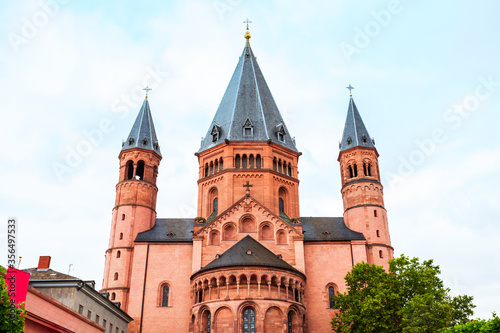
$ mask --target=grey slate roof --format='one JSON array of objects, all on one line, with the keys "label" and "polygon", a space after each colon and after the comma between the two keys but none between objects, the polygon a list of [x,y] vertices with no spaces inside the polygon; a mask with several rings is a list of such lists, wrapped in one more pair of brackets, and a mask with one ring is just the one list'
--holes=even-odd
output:
[{"label": "grey slate roof", "polygon": [[161,156],[161,154],[154,126],[149,104],[147,96],[143,103],[139,113],[130,132],[130,133],[123,145],[122,150],[125,150],[135,148],[140,148],[154,151]]},{"label": "grey slate roof", "polygon": [[[375,148],[374,144],[365,126],[354,102],[352,96],[350,98],[348,110],[345,124],[341,143],[340,144],[340,152],[357,146],[370,147]],[[348,143],[348,138],[352,139],[351,140],[351,144]]]},{"label": "grey slate roof", "polygon": [[[222,142],[226,139],[233,141],[271,141],[289,149],[298,151],[280,113],[251,48],[248,40],[241,56],[213,120],[201,144],[199,152],[206,150]],[[245,124],[253,127],[253,135],[245,136],[243,131]],[[284,134],[284,143],[278,139],[278,131]],[[218,139],[213,142],[213,133],[219,131]]]},{"label": "grey slate roof", "polygon": [[188,218],[184,219],[178,218],[157,218],[153,227],[149,230],[139,233],[134,242],[192,242],[192,234],[194,223],[194,218]]},{"label": "grey slate roof", "polygon": [[[204,271],[218,268],[240,266],[259,266],[279,268],[301,273],[292,266],[280,258],[249,235],[248,235],[245,237],[230,248],[221,254],[219,258],[214,260],[202,268],[200,271]],[[246,254],[249,249],[252,254]]]},{"label": "grey slate roof", "polygon": [[[362,240],[366,240],[362,233],[351,230],[346,226],[342,217],[301,217],[300,220],[301,221],[304,233],[304,242],[311,241],[339,241]],[[323,233],[326,231],[330,233]]]}]

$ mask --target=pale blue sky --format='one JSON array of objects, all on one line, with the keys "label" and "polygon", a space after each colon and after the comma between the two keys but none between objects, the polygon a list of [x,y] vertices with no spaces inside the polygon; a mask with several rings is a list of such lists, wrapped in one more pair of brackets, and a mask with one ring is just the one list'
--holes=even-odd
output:
[{"label": "pale blue sky", "polygon": [[[244,45],[244,19],[251,19],[251,45],[282,114],[303,155],[299,160],[301,216],[342,216],[338,149],[348,104],[347,84],[353,84],[355,102],[378,149],[392,240],[396,253],[434,259],[442,268],[444,281],[454,292],[474,295],[478,316],[487,317],[499,309],[500,289],[498,260],[500,227],[498,180],[500,153],[498,135],[500,100],[499,2],[493,1],[314,1],[153,1],[137,2],[67,1],[45,0],[0,3],[0,98],[2,102],[0,134],[3,143],[0,153],[0,219],[15,215],[21,223],[19,246],[24,268],[36,266],[39,255],[51,255],[53,268],[67,273],[69,263],[74,264],[72,274],[101,283],[118,171],[118,154],[142,103],[143,80],[153,86],[150,102],[163,155],[159,176],[158,217],[195,217],[197,161],[194,156],[216,110]],[[95,133],[103,120],[112,126],[91,142],[85,134]],[[72,164],[57,175],[53,166],[68,165],[67,158]],[[72,152],[86,147],[85,156],[74,157]],[[5,231],[0,230],[0,248],[5,248]],[[44,10],[39,3],[50,4]]]}]

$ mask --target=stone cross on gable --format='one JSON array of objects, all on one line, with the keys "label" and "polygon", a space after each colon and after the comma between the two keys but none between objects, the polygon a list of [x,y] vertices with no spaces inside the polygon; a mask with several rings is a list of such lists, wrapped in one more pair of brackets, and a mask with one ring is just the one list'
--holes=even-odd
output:
[{"label": "stone cross on gable", "polygon": [[242,186],[246,188],[246,192],[248,196],[250,193],[250,188],[254,186],[248,182],[250,181],[247,181],[246,184],[245,184]]}]

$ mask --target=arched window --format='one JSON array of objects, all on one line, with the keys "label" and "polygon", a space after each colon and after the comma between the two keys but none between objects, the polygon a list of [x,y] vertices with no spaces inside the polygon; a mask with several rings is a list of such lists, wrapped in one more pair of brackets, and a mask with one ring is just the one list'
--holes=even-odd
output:
[{"label": "arched window", "polygon": [[371,167],[371,163],[368,163],[367,166],[367,172],[368,176],[372,176]]},{"label": "arched window", "polygon": [[210,174],[211,176],[214,172],[214,168],[212,160],[210,163]]},{"label": "arched window", "polygon": [[207,162],[205,165],[205,177],[208,177],[209,173],[209,167]]},{"label": "arched window", "polygon": [[295,289],[294,298],[296,302],[299,302],[299,292],[298,288]]},{"label": "arched window", "polygon": [[376,233],[377,237],[380,237],[380,233],[379,230],[376,230]]},{"label": "arched window", "polygon": [[117,251],[116,256],[116,258],[120,258],[121,256],[121,251]]},{"label": "arched window", "polygon": [[287,328],[287,332],[289,333],[293,333],[293,329],[292,316],[292,312],[290,312],[288,313]]},{"label": "arched window", "polygon": [[136,174],[135,178],[138,180],[142,180],[144,179],[144,175],[145,163],[144,161],[139,161],[137,165]]},{"label": "arched window", "polygon": [[164,307],[168,307],[169,301],[169,287],[168,285],[164,285],[161,289],[162,294],[161,299],[161,306]]},{"label": "arched window", "polygon": [[199,303],[203,302],[203,289],[200,289],[198,293],[198,301]]},{"label": "arched window", "polygon": [[255,222],[253,218],[249,217],[246,217],[242,219],[241,224],[241,232],[249,233],[250,232],[254,232],[256,231]]},{"label": "arched window", "polygon": [[240,156],[238,153],[235,157],[235,168],[240,168],[241,158],[240,160]]},{"label": "arched window", "polygon": [[122,215],[121,219],[124,220],[125,220],[125,214],[122,214]]},{"label": "arched window", "polygon": [[246,169],[247,167],[247,156],[245,153],[242,157],[242,168]]},{"label": "arched window", "polygon": [[367,168],[367,164],[365,163],[363,163],[363,167],[364,175],[367,176],[368,175]]},{"label": "arched window", "polygon": [[358,176],[357,165],[355,164],[353,164],[353,169],[354,177],[357,177]]},{"label": "arched window", "polygon": [[335,294],[335,291],[333,286],[331,286],[328,288],[329,304],[329,308],[334,308],[335,304],[335,302],[333,298]]},{"label": "arched window", "polygon": [[250,154],[249,159],[249,168],[252,168],[250,169],[254,168],[254,155],[252,154]]},{"label": "arched window", "polygon": [[118,280],[118,274],[116,271],[114,274],[114,279],[115,281]]},{"label": "arched window", "polygon": [[133,175],[134,169],[133,161],[128,161],[126,165],[126,176],[128,180],[133,179]]},{"label": "arched window", "polygon": [[156,183],[158,172],[158,168],[155,164],[153,171],[153,178],[155,185]]},{"label": "arched window", "polygon": [[282,162],[280,158],[278,161],[278,172],[282,173]]},{"label": "arched window", "polygon": [[211,314],[209,311],[205,311],[203,314],[202,321],[202,332],[210,333],[211,331]]},{"label": "arched window", "polygon": [[223,158],[221,157],[219,161],[219,171],[222,171],[223,169]]},{"label": "arched window", "polygon": [[223,231],[223,240],[227,241],[228,240],[236,240],[236,230],[235,226],[231,223],[229,223],[225,225]]},{"label": "arched window", "polygon": [[255,325],[256,327],[255,320],[255,313],[253,309],[251,308],[246,308],[243,312],[243,333],[254,333],[256,332]]},{"label": "arched window", "polygon": [[288,175],[291,176],[292,176],[291,163],[288,163]]},{"label": "arched window", "polygon": [[274,234],[272,226],[268,224],[263,224],[260,231],[260,239],[265,240],[272,240]]},{"label": "arched window", "polygon": [[286,238],[286,234],[283,230],[279,230],[277,233],[277,244],[282,245],[288,244],[287,243]]},{"label": "arched window", "polygon": [[213,199],[212,204],[212,213],[213,213],[217,214],[218,212],[218,197],[217,197]]},{"label": "arched window", "polygon": [[273,160],[273,170],[277,171],[277,161],[276,156]]},{"label": "arched window", "polygon": [[214,165],[214,173],[217,173],[219,170],[219,166],[218,161],[216,158]]},{"label": "arched window", "polygon": [[279,212],[280,216],[284,214],[286,214],[287,204],[288,204],[287,197],[287,192],[284,188],[280,188],[279,191]]},{"label": "arched window", "polygon": [[220,245],[220,236],[218,231],[214,230],[210,233],[209,244],[212,245]]},{"label": "arched window", "polygon": [[378,216],[377,211],[378,210],[374,210],[374,217],[377,217]]},{"label": "arched window", "polygon": [[351,165],[349,165],[348,168],[349,172],[349,176],[351,176],[348,178],[353,178],[354,176],[353,169]]},{"label": "arched window", "polygon": [[111,294],[111,300],[115,300],[116,299],[116,295],[113,291]]},{"label": "arched window", "polygon": [[123,238],[123,233],[120,233],[119,236],[119,240],[122,240]]},{"label": "arched window", "polygon": [[257,154],[256,157],[256,168],[260,169],[262,167],[262,163],[260,154]]},{"label": "arched window", "polygon": [[383,254],[382,250],[379,250],[379,257],[382,258],[383,258]]}]

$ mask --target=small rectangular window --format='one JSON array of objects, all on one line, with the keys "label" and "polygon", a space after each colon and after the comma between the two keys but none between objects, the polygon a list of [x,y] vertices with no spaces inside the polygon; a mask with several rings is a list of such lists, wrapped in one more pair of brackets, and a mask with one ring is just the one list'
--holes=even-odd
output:
[{"label": "small rectangular window", "polygon": [[96,315],[95,317],[95,321],[98,325],[99,323],[99,319],[100,319],[99,315]]},{"label": "small rectangular window", "polygon": [[88,319],[91,319],[91,316],[92,314],[90,310],[88,310],[88,314],[87,315]]},{"label": "small rectangular window", "polygon": [[120,328],[116,327],[116,333],[119,333],[119,329]]},{"label": "small rectangular window", "polygon": [[78,313],[82,315],[83,315],[83,305],[80,304],[79,307]]},{"label": "small rectangular window", "polygon": [[109,332],[112,333],[113,333],[113,324],[110,323],[110,327],[109,325],[110,329]]},{"label": "small rectangular window", "polygon": [[103,327],[106,328],[107,324],[107,320],[103,319]]}]

